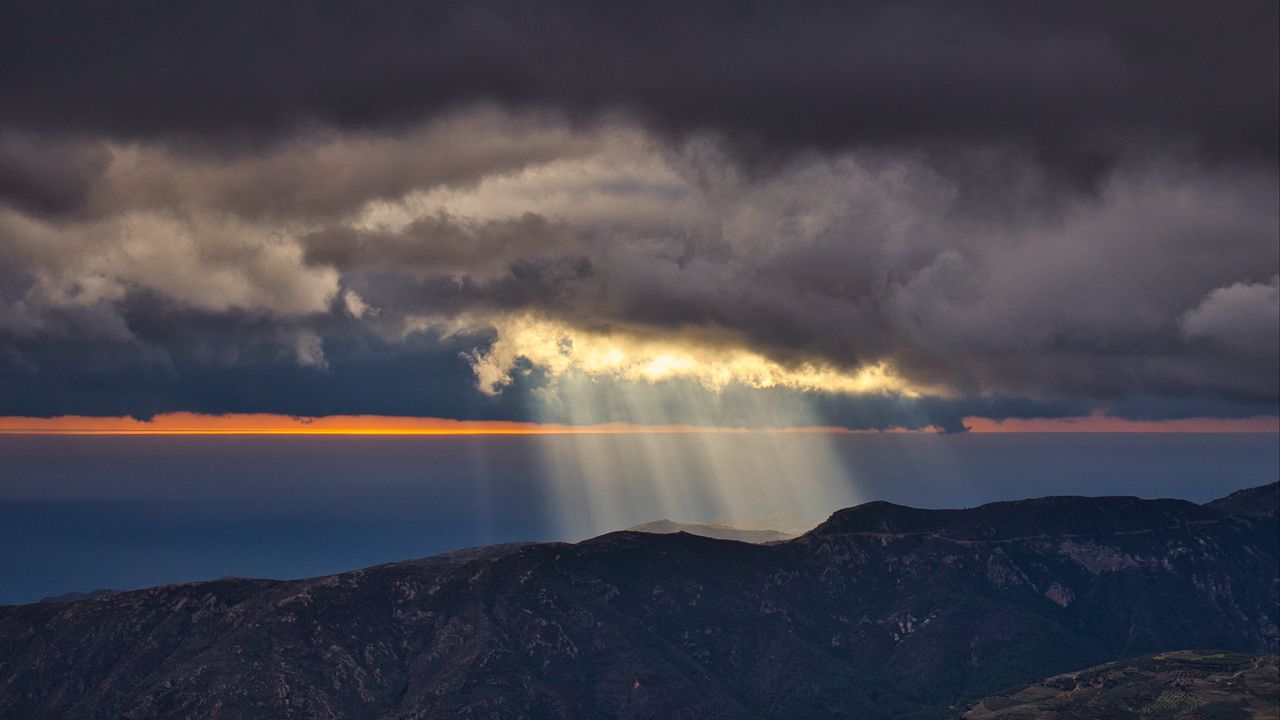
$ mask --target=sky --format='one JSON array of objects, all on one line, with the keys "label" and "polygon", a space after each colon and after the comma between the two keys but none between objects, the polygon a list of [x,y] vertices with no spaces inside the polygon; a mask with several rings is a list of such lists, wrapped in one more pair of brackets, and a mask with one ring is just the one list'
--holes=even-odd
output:
[{"label": "sky", "polygon": [[820,521],[839,508],[877,499],[918,507],[950,508],[1045,495],[1130,495],[1208,501],[1280,478],[1279,433],[789,433],[761,432],[426,436],[0,436],[0,605],[104,588],[124,589],[229,576],[291,578],[327,574],[484,544],[525,541],[573,541],[665,517],[690,523],[787,512]]},{"label": "sky", "polygon": [[687,521],[787,512],[817,517],[865,500],[944,508],[1050,494],[1122,494],[1204,501],[1280,477],[1280,10],[1273,0],[1178,1],[610,2],[231,0],[217,2],[10,0],[0,3],[0,602],[24,602],[63,592],[237,575],[297,577],[491,542],[576,539],[663,517]]},{"label": "sky", "polygon": [[31,418],[151,418],[178,413],[291,417],[374,416],[493,423],[961,431],[1033,423],[1182,423],[1181,428],[1274,428],[1280,409],[1280,216],[1277,3],[1087,2],[632,3],[376,2],[75,3],[15,0],[0,7],[0,411],[12,428]]}]

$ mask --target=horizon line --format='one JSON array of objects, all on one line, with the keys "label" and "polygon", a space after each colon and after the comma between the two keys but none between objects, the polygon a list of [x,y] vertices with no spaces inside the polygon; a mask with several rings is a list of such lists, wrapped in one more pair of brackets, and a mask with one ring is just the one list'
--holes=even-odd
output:
[{"label": "horizon line", "polygon": [[[24,416],[0,416],[0,435],[17,436],[448,436],[559,435],[606,435],[683,433],[728,434],[758,433],[809,434],[939,434],[938,427],[906,428],[897,427],[860,429],[829,425],[750,427],[679,424],[646,425],[620,422],[577,425],[531,422],[459,420],[441,418],[368,415],[343,415],[307,417],[262,413],[211,414],[176,412],[156,415],[147,420],[118,416],[103,417],[71,415],[43,418]],[[1082,433],[1280,434],[1280,416],[1257,416],[1246,418],[1190,418],[1166,420],[1132,420],[1096,414],[1087,416],[1061,418],[995,419],[979,417],[964,418],[967,434]]]}]

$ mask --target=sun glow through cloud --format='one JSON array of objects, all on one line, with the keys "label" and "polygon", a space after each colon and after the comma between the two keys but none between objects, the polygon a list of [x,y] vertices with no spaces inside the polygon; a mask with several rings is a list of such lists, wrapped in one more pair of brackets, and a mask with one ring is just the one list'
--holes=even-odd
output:
[{"label": "sun glow through cloud", "polygon": [[848,370],[811,360],[789,366],[739,345],[734,337],[694,331],[654,333],[636,329],[586,330],[534,315],[515,315],[490,319],[498,337],[489,349],[470,355],[480,390],[493,395],[500,391],[522,359],[555,377],[576,373],[653,384],[675,379],[692,380],[714,391],[735,383],[749,388],[785,388],[803,391],[853,394],[892,393],[913,397],[919,393],[883,362]]}]

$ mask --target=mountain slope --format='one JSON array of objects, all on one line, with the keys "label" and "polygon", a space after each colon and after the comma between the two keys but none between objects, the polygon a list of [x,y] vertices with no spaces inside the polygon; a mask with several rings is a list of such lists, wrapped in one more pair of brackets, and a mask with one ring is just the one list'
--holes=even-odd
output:
[{"label": "mountain slope", "polygon": [[1098,718],[1144,718],[1148,720],[1245,720],[1280,717],[1280,667],[1276,657],[1230,653],[1173,652],[1122,661],[1050,678],[1017,691],[986,698],[964,713],[964,720],[1094,720]]},{"label": "mountain slope", "polygon": [[614,533],[573,545],[553,543],[488,548],[302,581],[224,580],[121,593],[69,604],[47,603],[0,608],[0,705],[16,717],[39,718],[704,718],[943,717],[958,703],[1065,671],[1123,657],[1190,647],[1274,653],[1280,644],[1280,528],[1275,515],[1233,512],[1231,507],[1129,498],[1049,498],[954,511],[927,511],[876,502],[842,511],[799,539],[774,545],[753,545],[678,534]]},{"label": "mountain slope", "polygon": [[1280,483],[1274,483],[1265,486],[1237,491],[1224,498],[1208,503],[1208,507],[1225,514],[1257,515],[1275,517],[1280,514]]}]

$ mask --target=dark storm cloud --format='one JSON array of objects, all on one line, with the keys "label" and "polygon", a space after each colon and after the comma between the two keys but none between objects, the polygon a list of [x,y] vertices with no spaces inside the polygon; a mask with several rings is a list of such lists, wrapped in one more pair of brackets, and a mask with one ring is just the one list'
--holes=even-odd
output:
[{"label": "dark storm cloud", "polygon": [[1277,160],[1277,5],[1270,2],[1022,2],[694,3],[344,2],[84,3],[18,0],[0,10],[0,101],[6,125],[117,138],[167,138],[253,146],[316,124],[368,129],[409,123],[475,101],[555,108],[583,118],[610,109],[629,110],[660,130],[720,132],[759,150],[877,144],[1023,143],[1051,165],[1077,176],[1093,176],[1133,141],[1189,143],[1213,157],[1225,155]]},{"label": "dark storm cloud", "polygon": [[398,233],[383,229],[364,231],[346,227],[329,227],[303,239],[307,261],[314,264],[332,266],[352,271],[365,270],[395,271],[399,273],[439,276],[453,273],[478,276],[507,274],[513,263],[531,260],[539,256],[556,257],[572,249],[572,229],[530,212],[514,218],[477,222],[440,213],[416,218]]},{"label": "dark storm cloud", "polygon": [[167,412],[228,413],[268,413],[305,416],[340,414],[377,414],[487,420],[528,420],[522,383],[536,381],[529,374],[517,374],[513,393],[492,398],[476,391],[472,371],[461,353],[486,341],[486,337],[460,336],[444,339],[427,333],[393,341],[335,314],[308,331],[322,336],[324,365],[300,365],[291,333],[303,330],[249,314],[214,314],[166,309],[152,297],[133,297],[123,309],[133,336],[127,341],[44,335],[6,341],[0,360],[0,414],[40,417],[72,414],[147,417]]},{"label": "dark storm cloud", "polygon": [[0,129],[0,203],[10,204],[20,210],[43,216],[75,214],[85,209],[93,182],[99,179],[111,160],[108,152],[98,144],[87,142],[62,142],[55,144],[42,142],[35,136]]},{"label": "dark storm cloud", "polygon": [[[963,417],[1057,417],[1101,411],[1135,419],[1275,413],[1280,396],[1280,296],[1277,5],[1273,3],[644,3],[6,3],[0,9],[0,414],[150,414],[168,411],[395,414],[578,422],[635,421],[963,428]],[[658,383],[642,404],[635,378],[596,377],[581,388],[549,369],[583,334],[678,341],[768,360],[779,373],[814,366],[846,374],[883,363],[918,394],[841,395],[803,386],[706,388],[688,376]]]}]

